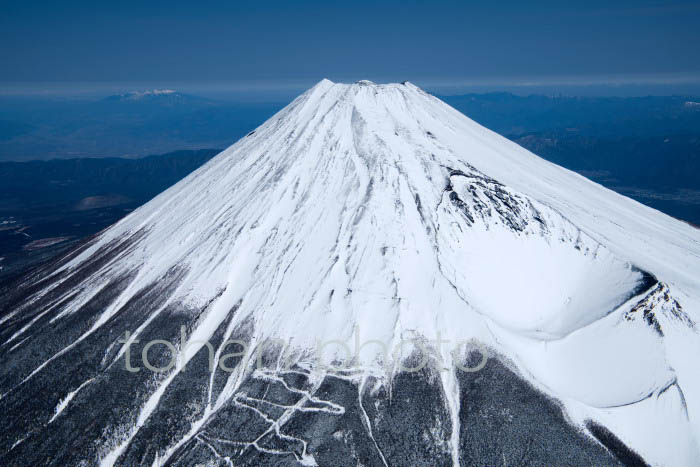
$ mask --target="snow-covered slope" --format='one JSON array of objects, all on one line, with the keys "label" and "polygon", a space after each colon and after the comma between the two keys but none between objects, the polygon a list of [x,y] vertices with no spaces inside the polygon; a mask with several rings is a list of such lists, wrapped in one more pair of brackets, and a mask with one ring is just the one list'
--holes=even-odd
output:
[{"label": "snow-covered slope", "polygon": [[[409,83],[380,85],[364,81],[349,85],[324,80],[216,158],[64,259],[29,276],[5,298],[1,319],[3,407],[13,413],[31,394],[40,399],[29,420],[7,421],[3,457],[17,460],[61,451],[41,440],[58,436],[60,423],[91,427],[70,444],[89,462],[128,464],[142,437],[153,441],[153,449],[141,452],[138,463],[172,463],[191,443],[205,444],[216,461],[232,462],[212,436],[214,422],[231,406],[252,408],[269,426],[258,439],[237,442],[237,450],[284,456],[305,464],[322,463],[312,441],[289,435],[294,417],[305,410],[337,415],[351,409],[318,396],[328,375],[356,386],[363,427],[379,453],[378,465],[392,463],[374,432],[382,414],[368,415],[362,400],[395,382],[402,359],[391,357],[397,349],[429,354],[431,373],[446,411],[441,446],[451,464],[469,463],[463,446],[465,390],[458,368],[474,346],[484,346],[540,391],[560,404],[566,421],[592,440],[601,425],[652,465],[698,465],[700,426],[700,339],[695,324],[700,313],[700,231],[543,160],[481,126]],[[160,338],[188,348],[173,369],[155,374],[123,372],[126,346],[116,342],[127,331],[141,342]],[[251,378],[279,384],[302,399],[275,417],[250,404],[262,403],[245,388]],[[196,378],[187,368],[212,345],[215,365],[227,353],[225,339],[241,339],[250,344],[231,374],[218,371]],[[186,396],[179,417],[185,420],[156,443],[151,431],[182,384],[202,397]],[[121,409],[87,422],[89,410],[99,398]],[[282,359],[307,379],[306,390],[285,382]],[[318,340],[365,344],[355,356],[336,342],[318,351]],[[254,368],[261,347],[266,351],[264,368]],[[273,431],[278,444],[263,446],[262,439]],[[601,440],[607,450],[621,459],[613,446]],[[296,449],[279,447],[284,443],[303,443]],[[161,345],[150,354],[168,355]],[[279,338],[286,351],[269,343]]]}]

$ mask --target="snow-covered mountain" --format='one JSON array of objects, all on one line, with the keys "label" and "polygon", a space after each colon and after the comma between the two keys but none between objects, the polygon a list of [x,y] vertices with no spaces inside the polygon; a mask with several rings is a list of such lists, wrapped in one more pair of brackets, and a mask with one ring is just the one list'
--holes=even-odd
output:
[{"label": "snow-covered mountain", "polygon": [[[347,85],[324,80],[207,164],[78,249],[5,288],[0,304],[0,409],[3,413],[0,458],[4,465],[299,465],[697,465],[700,461],[700,339],[696,322],[700,313],[700,230],[617,194],[538,157],[481,126],[410,83],[379,85],[365,81]],[[149,371],[141,357],[145,350],[151,365],[164,371]]]},{"label": "snow-covered mountain", "polygon": [[108,97],[106,100],[111,101],[136,101],[153,99],[165,96],[172,98],[179,99],[183,98],[183,95],[171,89],[152,89],[154,90],[140,91],[133,91]]}]

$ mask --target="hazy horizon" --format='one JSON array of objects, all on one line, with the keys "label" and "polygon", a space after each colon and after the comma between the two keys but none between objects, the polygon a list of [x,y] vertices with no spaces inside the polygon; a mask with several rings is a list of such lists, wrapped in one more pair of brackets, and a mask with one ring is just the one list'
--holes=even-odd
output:
[{"label": "hazy horizon", "polygon": [[225,81],[203,82],[182,82],[167,80],[154,81],[90,82],[0,82],[0,97],[16,96],[99,97],[122,93],[158,89],[170,89],[183,93],[219,98],[246,97],[255,99],[271,97],[282,101],[293,97],[311,87],[323,78],[338,82],[353,82],[362,79],[369,79],[378,83],[409,81],[433,93],[443,95],[454,95],[474,93],[506,92],[518,95],[610,96],[630,97],[642,96],[700,95],[700,74],[666,74],[662,75],[636,75],[611,77],[597,76],[528,77],[510,78],[495,77],[490,79],[443,79],[435,78],[398,80],[379,77],[344,77],[324,76],[317,79],[295,80]]},{"label": "hazy horizon", "polygon": [[275,93],[286,96],[297,94],[325,77],[334,81],[350,82],[365,79],[380,82],[410,81],[435,93],[506,91],[521,94],[611,95],[700,94],[700,6],[695,2],[622,1],[615,3],[592,1],[480,4],[448,1],[354,2],[352,9],[338,2],[235,2],[201,1],[195,6],[183,1],[100,4],[79,0],[57,4],[45,2],[4,2],[0,24],[0,95],[89,94],[165,87],[198,94]]}]

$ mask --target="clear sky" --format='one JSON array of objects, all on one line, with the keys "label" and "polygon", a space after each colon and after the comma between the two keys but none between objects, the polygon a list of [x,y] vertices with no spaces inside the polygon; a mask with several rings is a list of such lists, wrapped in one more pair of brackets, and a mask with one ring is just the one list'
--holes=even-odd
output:
[{"label": "clear sky", "polygon": [[285,86],[312,83],[324,77],[339,81],[370,79],[377,81],[409,80],[427,85],[570,82],[671,83],[700,82],[700,1],[690,1],[508,1],[342,1],[177,1],[59,1],[45,2],[0,0],[0,86],[53,82],[68,83],[170,83]]}]

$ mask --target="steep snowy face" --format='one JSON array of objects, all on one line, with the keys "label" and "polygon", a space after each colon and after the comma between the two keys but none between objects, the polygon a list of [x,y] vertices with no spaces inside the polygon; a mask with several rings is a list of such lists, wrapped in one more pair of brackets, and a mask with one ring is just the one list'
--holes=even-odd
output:
[{"label": "steep snowy face", "polygon": [[[0,387],[8,404],[38,381],[46,387],[59,377],[49,375],[52,367],[75,368],[63,393],[47,399],[51,411],[36,410],[34,416],[55,427],[81,399],[96,398],[102,376],[122,364],[127,347],[116,342],[128,330],[132,342],[165,339],[187,348],[174,367],[155,379],[130,380],[138,396],[117,420],[105,419],[87,455],[111,465],[137,455],[143,427],[157,421],[170,393],[190,378],[185,370],[208,342],[215,346],[214,364],[220,364],[226,339],[243,339],[251,344],[232,373],[215,372],[199,381],[205,395],[199,410],[187,415],[188,426],[143,455],[153,463],[166,462],[196,439],[216,452],[221,449],[205,432],[224,408],[261,402],[241,390],[251,376],[281,384],[280,353],[271,347],[265,371],[251,369],[257,348],[279,338],[292,365],[303,368],[310,387],[285,389],[312,401],[319,412],[339,415],[344,408],[329,402],[324,406],[314,394],[331,371],[325,364],[340,362],[351,369],[334,376],[355,385],[361,401],[372,377],[375,392],[396,378],[398,361],[389,358],[411,338],[426,343],[446,412],[443,449],[452,464],[465,464],[460,427],[462,398],[456,367],[476,342],[505,357],[526,380],[562,403],[569,421],[585,430],[602,425],[649,462],[693,465],[698,461],[697,436],[700,432],[700,377],[693,357],[700,349],[695,323],[699,306],[700,234],[694,229],[547,162],[483,128],[410,83],[379,85],[364,81],[348,85],[324,80],[216,158],[112,227],[61,262],[30,277],[4,305],[1,350],[14,361]],[[265,448],[249,439],[245,445],[259,451],[293,452],[297,462],[316,463],[312,448],[296,438],[302,449]],[[297,411],[273,419],[278,441],[292,442],[279,432]],[[317,350],[320,341],[361,345],[352,355],[340,344]],[[12,432],[35,432],[16,420]],[[94,362],[81,355],[85,348],[96,354]]]},{"label": "steep snowy face", "polygon": [[[129,253],[113,266],[123,274],[138,273],[132,290],[157,280],[175,267],[188,271],[173,298],[199,308],[215,297],[229,308],[245,297],[257,319],[265,319],[264,332],[280,332],[296,338],[316,337],[318,329],[307,326],[312,320],[339,333],[336,315],[342,324],[338,338],[347,337],[348,325],[370,322],[378,337],[389,339],[404,327],[422,332],[435,332],[434,316],[446,314],[434,299],[462,293],[458,299],[509,328],[559,337],[612,311],[646,283],[644,275],[625,256],[616,256],[553,209],[488,177],[469,163],[488,158],[493,149],[475,143],[448,145],[438,135],[459,133],[464,122],[442,115],[451,109],[412,85],[375,85],[368,82],[336,86],[325,80],[199,171],[105,233],[98,242],[66,267],[73,267],[110,242],[138,236]],[[457,319],[465,303],[455,305]]]}]

